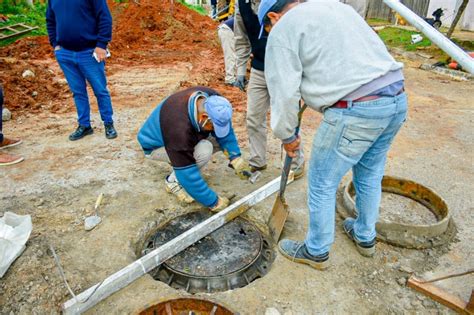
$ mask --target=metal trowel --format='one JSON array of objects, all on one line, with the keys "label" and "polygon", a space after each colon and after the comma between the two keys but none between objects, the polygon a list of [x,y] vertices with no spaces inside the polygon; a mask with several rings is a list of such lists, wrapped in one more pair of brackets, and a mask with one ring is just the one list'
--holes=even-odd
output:
[{"label": "metal trowel", "polygon": [[84,223],[84,227],[86,231],[89,231],[93,229],[99,224],[100,224],[102,220],[100,216],[99,217],[98,209],[102,201],[104,194],[102,193],[101,192],[97,199],[94,207],[95,213],[93,216],[90,216],[85,219]]}]

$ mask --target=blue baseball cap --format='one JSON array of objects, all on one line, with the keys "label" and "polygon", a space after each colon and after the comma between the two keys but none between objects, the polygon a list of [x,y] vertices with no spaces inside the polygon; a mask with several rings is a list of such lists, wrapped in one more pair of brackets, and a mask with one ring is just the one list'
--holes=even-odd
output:
[{"label": "blue baseball cap", "polygon": [[205,100],[204,105],[205,109],[211,120],[214,127],[214,131],[217,137],[220,138],[227,136],[230,130],[233,109],[230,103],[225,97],[219,96],[214,95],[209,97]]},{"label": "blue baseball cap", "polygon": [[258,13],[258,19],[260,23],[261,27],[259,35],[259,40],[261,38],[264,30],[264,19],[267,14],[272,7],[277,3],[277,0],[262,0],[259,6]]}]

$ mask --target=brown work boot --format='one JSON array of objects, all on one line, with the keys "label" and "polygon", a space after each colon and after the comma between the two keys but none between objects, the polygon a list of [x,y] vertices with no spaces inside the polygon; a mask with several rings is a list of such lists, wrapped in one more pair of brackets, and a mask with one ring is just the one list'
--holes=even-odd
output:
[{"label": "brown work boot", "polygon": [[20,144],[22,141],[18,139],[12,139],[4,137],[2,142],[0,144],[0,150],[3,149],[10,147],[12,147]]},{"label": "brown work boot", "polygon": [[18,163],[24,160],[24,158],[20,156],[7,154],[0,154],[0,166],[4,166],[11,165]]}]

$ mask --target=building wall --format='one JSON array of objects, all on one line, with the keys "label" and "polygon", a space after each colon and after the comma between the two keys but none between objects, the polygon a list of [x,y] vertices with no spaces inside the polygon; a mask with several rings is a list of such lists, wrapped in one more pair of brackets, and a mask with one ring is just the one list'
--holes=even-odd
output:
[{"label": "building wall", "polygon": [[[393,20],[394,14],[391,8],[384,3],[383,0],[368,0],[368,7],[367,18],[374,18],[386,20],[391,21]],[[409,8],[414,12],[420,16],[424,17],[429,10],[428,9],[430,0],[401,0],[402,3]],[[450,1],[456,1],[452,0]]]}]

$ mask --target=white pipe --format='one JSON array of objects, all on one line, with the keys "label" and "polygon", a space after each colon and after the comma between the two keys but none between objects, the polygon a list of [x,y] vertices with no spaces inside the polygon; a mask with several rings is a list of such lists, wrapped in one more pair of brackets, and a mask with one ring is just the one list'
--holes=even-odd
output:
[{"label": "white pipe", "polygon": [[397,12],[412,25],[420,31],[441,49],[460,64],[462,68],[472,74],[474,74],[474,59],[471,57],[463,50],[417,15],[397,0],[383,0],[386,5],[387,5]]}]

